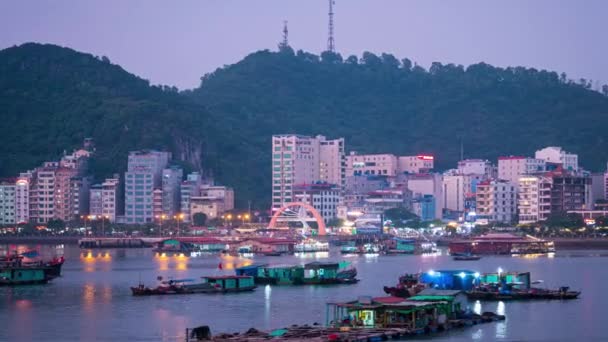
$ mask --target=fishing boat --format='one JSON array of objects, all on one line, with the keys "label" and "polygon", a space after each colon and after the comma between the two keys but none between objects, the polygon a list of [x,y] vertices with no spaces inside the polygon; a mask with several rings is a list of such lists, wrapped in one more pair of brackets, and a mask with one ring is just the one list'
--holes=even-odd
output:
[{"label": "fishing boat", "polygon": [[350,267],[350,263],[346,262],[313,262],[303,265],[251,265],[235,269],[237,275],[245,274],[250,275],[255,275],[255,283],[260,284],[283,285],[319,285],[342,284],[352,284],[358,282],[356,268]]},{"label": "fishing boat", "polygon": [[455,255],[453,258],[453,260],[458,261],[476,261],[481,259],[481,256],[474,255],[470,254],[463,254],[459,255]]},{"label": "fishing boat", "polygon": [[570,291],[568,286],[563,286],[557,289],[547,289],[531,287],[530,272],[516,273],[518,272],[503,272],[500,270],[496,273],[486,273],[480,276],[478,285],[466,292],[468,299],[495,301],[496,300],[538,300],[561,299],[576,299],[582,293],[579,291]]},{"label": "fishing boat", "polygon": [[384,286],[384,292],[394,297],[407,298],[415,295],[427,287],[426,285],[420,282],[421,274],[406,274],[400,277],[397,285],[391,287],[387,286]]},{"label": "fishing boat", "polygon": [[45,284],[54,278],[46,275],[47,267],[34,267],[30,266],[22,267],[16,267],[0,268],[0,286],[26,285],[37,284]]},{"label": "fishing boat", "polygon": [[[23,253],[0,257],[0,271],[2,279],[0,280],[5,285],[36,284],[42,284],[61,276],[61,268],[66,260],[62,257],[56,257],[49,261],[34,260],[40,256],[37,251],[29,251]],[[40,272],[44,273],[42,277],[37,274]]]},{"label": "fishing boat", "polygon": [[147,287],[141,283],[136,287],[131,287],[132,295],[137,296],[162,295],[189,294],[204,293],[208,294],[215,293],[226,293],[251,291],[255,289],[254,278],[249,276],[236,276],[228,275],[226,276],[209,276],[201,277],[202,281],[197,281],[194,279],[172,279],[163,281],[160,276],[161,283],[157,286],[153,288]]}]

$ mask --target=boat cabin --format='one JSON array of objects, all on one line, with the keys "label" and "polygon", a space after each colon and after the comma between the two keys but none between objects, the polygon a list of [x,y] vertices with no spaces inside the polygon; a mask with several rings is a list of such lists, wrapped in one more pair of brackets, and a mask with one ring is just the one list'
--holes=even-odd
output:
[{"label": "boat cabin", "polygon": [[202,277],[203,282],[220,289],[227,290],[233,290],[252,287],[255,287],[254,278],[250,276],[233,276],[228,275],[224,276],[208,276]]},{"label": "boat cabin", "polygon": [[263,266],[258,268],[256,280],[262,283],[270,283],[280,285],[290,285],[294,283],[294,280],[304,278],[304,267],[297,265],[274,265],[272,266]]},{"label": "boat cabin", "polygon": [[422,274],[420,279],[422,283],[426,284],[431,288],[447,290],[469,290],[478,285],[480,281],[480,274],[477,272],[469,270],[431,270]]},{"label": "boat cabin", "polygon": [[497,273],[485,273],[480,276],[480,285],[498,285],[506,287],[513,288],[521,290],[526,290],[530,289],[531,285],[530,276],[530,272],[516,273],[518,272],[499,272]]},{"label": "boat cabin", "polygon": [[258,270],[260,267],[264,267],[269,266],[266,264],[253,264],[251,265],[239,267],[235,269],[235,272],[237,276],[250,276],[254,277],[258,276]]}]

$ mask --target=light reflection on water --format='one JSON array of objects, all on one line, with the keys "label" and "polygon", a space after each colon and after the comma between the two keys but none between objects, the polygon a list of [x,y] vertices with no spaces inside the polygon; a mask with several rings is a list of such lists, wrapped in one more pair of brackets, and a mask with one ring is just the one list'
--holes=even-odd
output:
[{"label": "light reflection on water", "polygon": [[[432,338],[441,341],[495,340],[608,340],[608,334],[596,320],[605,315],[604,308],[608,306],[608,299],[603,295],[608,278],[603,257],[562,258],[559,254],[554,258],[485,257],[481,260],[463,265],[446,255],[424,256],[341,256],[338,251],[313,253],[277,257],[253,256],[243,257],[209,254],[194,257],[162,256],[155,257],[149,249],[114,250],[81,250],[69,245],[62,248],[66,255],[63,276],[46,286],[0,288],[0,321],[5,322],[6,329],[0,329],[0,341],[32,340],[32,336],[43,336],[50,341],[74,340],[75,335],[81,340],[183,341],[185,328],[209,324],[213,333],[243,331],[251,327],[267,330],[291,325],[325,321],[325,303],[329,301],[347,301],[362,295],[383,296],[382,286],[395,284],[400,274],[422,270],[466,268],[481,272],[493,272],[499,266],[508,271],[530,271],[533,279],[544,279],[546,287],[556,287],[565,284],[584,291],[582,299],[565,302],[473,302],[468,305],[474,312],[493,311],[507,316],[507,320],[454,331]],[[158,276],[196,278],[206,275],[234,274],[234,268],[255,263],[282,264],[302,264],[316,259],[338,261],[347,259],[358,268],[360,282],[351,286],[263,286],[253,292],[223,295],[164,296],[160,297],[132,297],[129,287],[137,284],[139,279],[147,285],[154,285]],[[58,250],[42,245],[40,251],[50,255]],[[56,329],[67,321],[72,329]]]}]

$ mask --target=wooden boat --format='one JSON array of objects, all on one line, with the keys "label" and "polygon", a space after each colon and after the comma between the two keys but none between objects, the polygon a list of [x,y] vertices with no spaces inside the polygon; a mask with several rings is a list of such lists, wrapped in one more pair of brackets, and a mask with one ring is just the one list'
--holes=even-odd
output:
[{"label": "wooden boat", "polygon": [[20,267],[16,267],[0,268],[0,286],[26,285],[37,284],[45,284],[54,278],[46,275],[47,267],[30,267],[32,266]]},{"label": "wooden boat", "polygon": [[567,287],[563,287],[557,290],[549,290],[533,288],[527,291],[512,291],[508,292],[502,291],[488,291],[480,289],[476,289],[466,292],[468,299],[493,301],[508,300],[559,300],[576,299],[582,293],[579,291],[569,291]]},{"label": "wooden boat", "polygon": [[132,295],[137,296],[162,295],[189,294],[204,293],[223,293],[253,291],[256,288],[253,277],[247,276],[207,276],[202,278],[202,282],[197,282],[193,279],[184,279],[161,281],[160,285],[154,288],[147,287],[140,283],[137,287],[131,287]]},{"label": "wooden boat", "polygon": [[453,257],[453,260],[458,261],[473,261],[480,260],[481,258],[480,256],[472,255],[457,255]]},{"label": "wooden boat", "polygon": [[313,262],[303,265],[254,265],[236,269],[236,274],[255,274],[255,283],[260,284],[283,285],[319,285],[342,284],[352,284],[358,282],[356,268],[352,267],[348,267],[350,263],[340,262]]}]

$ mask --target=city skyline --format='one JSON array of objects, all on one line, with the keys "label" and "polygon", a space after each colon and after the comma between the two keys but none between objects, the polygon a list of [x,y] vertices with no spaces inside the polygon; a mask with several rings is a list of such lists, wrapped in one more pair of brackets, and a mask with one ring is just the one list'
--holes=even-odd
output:
[{"label": "city skyline", "polygon": [[[28,42],[51,43],[109,58],[129,71],[156,84],[174,85],[182,89],[197,87],[201,76],[227,64],[236,63],[248,54],[265,49],[275,50],[282,38],[283,20],[288,21],[290,46],[318,54],[325,50],[327,42],[327,0],[288,2],[268,1],[262,6],[256,2],[229,1],[181,2],[178,6],[138,1],[91,3],[41,1],[31,2],[3,2],[0,6],[0,28],[5,34],[0,37],[0,49]],[[400,58],[409,58],[427,69],[434,61],[467,65],[483,62],[502,67],[523,66],[567,73],[571,79],[594,79],[594,87],[608,82],[608,67],[601,44],[591,44],[602,31],[602,14],[608,10],[608,4],[600,1],[586,1],[583,6],[573,1],[548,1],[496,3],[477,1],[450,3],[435,1],[386,1],[381,3],[360,0],[336,1],[335,18],[336,51],[346,57],[352,54],[359,56],[365,51],[391,53]]]}]

